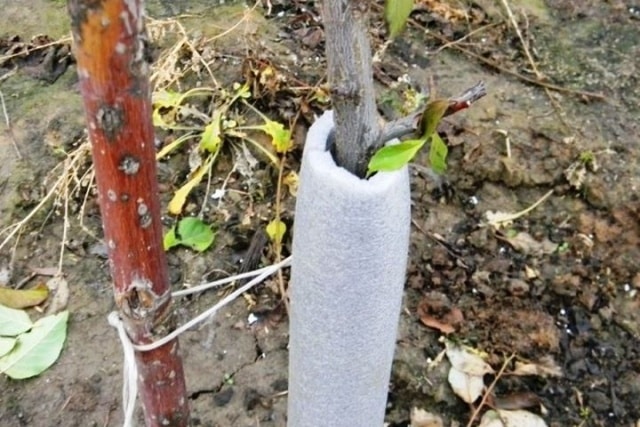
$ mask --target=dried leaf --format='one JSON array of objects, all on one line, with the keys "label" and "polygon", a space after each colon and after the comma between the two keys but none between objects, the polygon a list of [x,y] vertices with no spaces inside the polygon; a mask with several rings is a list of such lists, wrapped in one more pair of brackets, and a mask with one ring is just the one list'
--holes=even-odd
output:
[{"label": "dried leaf", "polygon": [[297,194],[299,183],[299,178],[298,174],[294,171],[290,171],[286,176],[285,175],[282,182],[286,185],[290,194],[296,198]]},{"label": "dried leaf", "polygon": [[439,416],[431,413],[419,408],[414,407],[411,411],[410,418],[410,427],[443,427],[444,425],[442,418]]},{"label": "dried leaf", "polygon": [[482,376],[488,373],[494,373],[493,368],[487,363],[477,354],[476,354],[469,349],[449,342],[447,342],[446,349],[446,354],[452,366],[461,371],[470,375]]},{"label": "dried leaf", "polygon": [[563,375],[562,369],[551,356],[545,356],[536,363],[532,362],[526,363],[520,362],[516,362],[514,371],[510,374],[520,376],[539,376],[544,378],[549,377],[562,377]]},{"label": "dried leaf", "polygon": [[536,240],[528,232],[520,232],[513,236],[508,236],[504,238],[515,250],[526,255],[545,255],[550,254],[556,251],[558,247],[558,244],[552,242],[546,238],[541,241]]},{"label": "dried leaf", "polygon": [[453,367],[449,370],[448,381],[456,395],[458,395],[461,399],[470,404],[476,401],[480,396],[484,390],[484,382],[482,376],[471,375],[463,372]]},{"label": "dried leaf", "polygon": [[512,213],[497,211],[488,211],[484,214],[487,220],[487,225],[490,225],[497,229],[504,226],[504,227],[509,226],[518,217]]},{"label": "dried leaf", "polygon": [[514,410],[537,407],[541,404],[541,400],[539,396],[531,392],[515,392],[505,396],[494,396],[491,407],[495,409],[508,410]]},{"label": "dried leaf", "polygon": [[47,315],[56,314],[66,309],[69,299],[69,292],[68,283],[62,275],[57,275],[47,281],[47,285],[52,295],[49,301],[46,312]]},{"label": "dried leaf", "polygon": [[420,321],[426,326],[437,330],[444,334],[449,334],[454,333],[456,329],[452,325],[442,322],[431,316],[427,315],[420,316]]},{"label": "dried leaf", "polygon": [[38,305],[45,301],[49,294],[49,288],[41,283],[30,289],[20,289],[18,290],[10,288],[0,287],[0,304],[4,305],[4,306],[17,309],[30,307]]},{"label": "dried leaf", "polygon": [[547,427],[547,425],[542,418],[537,415],[527,411],[521,410],[510,411],[504,410],[497,410],[499,411],[490,410],[485,413],[482,418],[479,427]]}]

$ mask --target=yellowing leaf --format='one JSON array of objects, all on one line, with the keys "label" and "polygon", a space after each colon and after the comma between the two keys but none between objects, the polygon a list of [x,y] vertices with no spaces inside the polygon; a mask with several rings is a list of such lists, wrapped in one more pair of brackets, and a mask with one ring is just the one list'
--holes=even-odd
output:
[{"label": "yellowing leaf", "polygon": [[40,304],[46,300],[50,291],[45,284],[39,284],[31,289],[22,289],[18,290],[4,287],[0,287],[0,304],[4,305],[4,306],[17,309],[35,306]]},{"label": "yellowing leaf", "polygon": [[178,189],[169,203],[168,208],[169,213],[176,215],[180,214],[188,196],[195,186],[197,186],[209,169],[212,163],[213,156],[211,156],[207,162],[199,167],[191,176],[188,182]]},{"label": "yellowing leaf", "polygon": [[271,240],[277,243],[280,243],[286,231],[286,225],[281,221],[275,219],[267,225],[266,230],[267,234]]},{"label": "yellowing leaf", "polygon": [[160,90],[152,94],[152,101],[153,105],[159,108],[176,108],[181,103],[183,98],[183,94],[177,92],[165,90]]},{"label": "yellowing leaf", "polygon": [[169,126],[165,121],[157,108],[154,108],[152,115],[153,126],[155,127],[164,128],[168,128]]},{"label": "yellowing leaf", "polygon": [[189,139],[197,137],[198,136],[191,133],[186,133],[188,134],[183,135],[164,146],[156,155],[156,160],[160,160],[171,152],[176,149],[184,142]]},{"label": "yellowing leaf", "polygon": [[386,0],[385,7],[385,19],[388,25],[390,38],[394,38],[402,31],[413,8],[413,0]]},{"label": "yellowing leaf", "polygon": [[0,372],[4,373],[14,379],[21,379],[28,378],[38,375],[48,368],[57,360],[66,338],[68,310],[58,314],[41,318],[33,326],[31,330],[18,336],[14,349],[0,359]]},{"label": "yellowing leaf", "polygon": [[299,183],[299,178],[298,174],[294,171],[290,171],[283,179],[283,184],[285,184],[288,188],[290,194],[295,197],[297,194]]},{"label": "yellowing leaf", "polygon": [[291,132],[285,128],[281,123],[269,120],[264,125],[259,127],[272,138],[272,143],[277,153],[284,153],[288,151],[292,148],[291,136]]},{"label": "yellowing leaf", "polygon": [[219,148],[222,142],[221,135],[221,125],[222,113],[220,110],[216,110],[213,114],[211,122],[206,126],[204,131],[202,134],[200,142],[200,148],[207,151],[211,153],[215,153]]},{"label": "yellowing leaf", "polygon": [[450,103],[448,100],[442,99],[437,99],[429,102],[422,116],[421,125],[423,132],[423,137],[427,138],[434,134]]},{"label": "yellowing leaf", "polygon": [[234,94],[234,98],[238,98],[247,99],[251,97],[251,92],[248,84],[241,84],[237,82],[233,84],[233,89],[237,92]]},{"label": "yellowing leaf", "polygon": [[430,163],[432,168],[434,172],[438,174],[442,174],[446,171],[447,163],[448,147],[440,137],[436,131],[431,136],[431,140],[429,156]]},{"label": "yellowing leaf", "polygon": [[406,165],[416,154],[425,143],[425,140],[419,139],[421,140],[409,140],[393,145],[388,145],[383,147],[374,154],[371,159],[368,166],[368,174],[379,171],[391,171],[399,169]]}]

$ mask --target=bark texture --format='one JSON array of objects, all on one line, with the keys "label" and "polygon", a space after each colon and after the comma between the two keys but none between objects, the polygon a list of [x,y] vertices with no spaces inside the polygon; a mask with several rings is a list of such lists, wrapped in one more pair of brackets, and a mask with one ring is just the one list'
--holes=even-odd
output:
[{"label": "bark texture", "polygon": [[[151,119],[152,110],[149,89],[148,64],[145,59],[145,35],[142,0],[69,0],[68,6],[72,21],[75,54],[91,144],[105,238],[108,249],[116,303],[130,338],[136,344],[148,344],[165,335],[174,328],[167,266],[162,240],[153,130]],[[177,339],[153,351],[136,353],[139,388],[147,426],[187,426],[189,422],[188,402],[178,344]]]},{"label": "bark texture", "polygon": [[365,176],[369,159],[380,134],[373,81],[372,56],[368,33],[368,20],[370,0],[323,0],[322,5],[322,14],[324,23],[329,80],[335,116],[334,151],[336,163],[359,177]]}]

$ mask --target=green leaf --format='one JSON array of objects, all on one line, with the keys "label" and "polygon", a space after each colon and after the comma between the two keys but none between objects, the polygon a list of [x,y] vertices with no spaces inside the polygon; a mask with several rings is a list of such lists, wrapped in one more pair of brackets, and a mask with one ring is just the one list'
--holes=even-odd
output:
[{"label": "green leaf", "polygon": [[434,132],[431,137],[431,142],[429,156],[430,163],[432,168],[434,172],[441,175],[446,171],[447,165],[446,161],[448,153],[448,147],[440,137],[437,132]]},{"label": "green leaf", "polygon": [[267,120],[264,126],[259,127],[272,138],[272,143],[277,153],[282,153],[286,152],[290,150],[292,146],[291,137],[291,131],[284,128],[283,124],[271,120]]},{"label": "green leaf", "polygon": [[267,234],[271,240],[277,243],[280,243],[286,231],[286,225],[281,221],[275,219],[267,225],[266,230]]},{"label": "green leaf", "polygon": [[413,8],[413,0],[386,0],[385,9],[385,17],[388,27],[390,38],[395,38],[403,29],[408,19]]},{"label": "green leaf", "polygon": [[28,315],[25,311],[10,308],[0,305],[0,336],[15,336],[29,330],[33,325]]},{"label": "green leaf", "polygon": [[220,110],[216,110],[213,114],[212,121],[205,128],[202,134],[201,139],[199,146],[203,150],[209,151],[211,153],[215,153],[219,148],[222,142],[221,133],[221,125],[222,113]]},{"label": "green leaf", "polygon": [[423,131],[423,138],[427,139],[436,132],[437,127],[444,115],[450,103],[447,99],[436,99],[428,103],[422,117],[421,127]]},{"label": "green leaf", "polygon": [[408,164],[411,160],[425,143],[425,139],[420,139],[416,140],[409,140],[393,145],[388,145],[383,147],[374,154],[371,159],[368,166],[368,174],[378,171],[391,171],[399,169]]},{"label": "green leaf", "polygon": [[215,237],[211,227],[198,218],[191,217],[181,219],[177,226],[170,230],[165,237],[164,242],[165,249],[178,245],[182,245],[187,246],[199,252],[201,252],[209,248],[213,242]]},{"label": "green leaf", "polygon": [[17,339],[16,338],[0,336],[0,357],[1,357],[8,353],[14,348],[16,343],[17,343]]},{"label": "green leaf", "polygon": [[174,226],[166,233],[163,239],[163,246],[165,251],[169,250],[169,249],[180,244],[180,242],[175,233],[175,226]]},{"label": "green leaf", "polygon": [[24,379],[38,375],[51,366],[58,358],[66,338],[68,311],[64,311],[52,316],[47,316],[38,320],[30,331],[18,336],[16,345],[12,351],[0,358],[0,372],[4,373],[14,379]]},{"label": "green leaf", "polygon": [[213,242],[215,237],[211,227],[198,218],[192,217],[182,218],[178,225],[177,234],[178,234],[182,245],[188,246],[197,251],[201,252],[209,248]]}]

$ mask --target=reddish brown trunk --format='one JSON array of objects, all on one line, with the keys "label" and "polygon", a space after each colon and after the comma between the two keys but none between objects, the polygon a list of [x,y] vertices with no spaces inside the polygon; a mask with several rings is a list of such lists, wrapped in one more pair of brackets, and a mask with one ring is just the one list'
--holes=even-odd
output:
[{"label": "reddish brown trunk", "polygon": [[[148,65],[145,59],[143,8],[141,0],[69,0],[69,4],[81,92],[83,96],[95,170],[106,244],[108,248],[116,302],[131,340],[137,344],[150,343],[171,331],[174,326],[166,260],[163,252],[154,144],[148,76]],[[155,350],[136,354],[139,377],[139,388],[147,426],[187,426],[189,417],[188,406],[182,365],[177,339]]]}]

